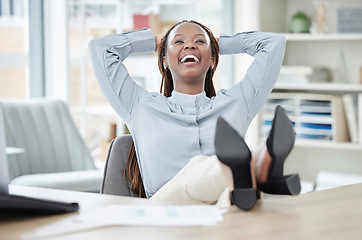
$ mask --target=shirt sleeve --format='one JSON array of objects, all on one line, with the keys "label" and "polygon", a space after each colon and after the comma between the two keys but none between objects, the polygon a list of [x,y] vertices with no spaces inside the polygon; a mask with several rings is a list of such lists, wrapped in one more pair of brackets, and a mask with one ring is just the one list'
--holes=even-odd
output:
[{"label": "shirt sleeve", "polygon": [[284,55],[286,43],[284,36],[279,34],[273,33],[259,32],[247,32],[230,35],[224,35],[220,36],[219,41],[220,54],[232,54],[245,53],[254,57],[254,60],[243,79],[233,87],[224,93],[233,96],[241,101],[246,107],[249,122],[254,118],[266,101],[274,86],[280,71]]},{"label": "shirt sleeve", "polygon": [[127,124],[131,121],[132,115],[141,99],[150,95],[147,91],[136,84],[130,77],[126,68],[123,63],[123,62],[131,53],[151,52],[155,50],[155,39],[154,35],[150,29],[143,29],[141,30],[118,34],[113,34],[103,37],[91,40],[89,46],[90,55],[95,75],[103,95],[104,95],[110,104],[114,109]]}]

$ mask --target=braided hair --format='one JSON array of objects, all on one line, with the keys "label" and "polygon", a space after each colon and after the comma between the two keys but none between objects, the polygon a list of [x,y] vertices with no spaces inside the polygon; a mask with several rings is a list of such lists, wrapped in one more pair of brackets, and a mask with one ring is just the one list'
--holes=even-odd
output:
[{"label": "braided hair", "polygon": [[[166,46],[168,37],[171,31],[177,26],[184,23],[192,23],[198,25],[205,30],[209,37],[212,54],[215,60],[214,67],[212,68],[210,67],[207,72],[205,77],[204,90],[206,92],[206,96],[210,98],[216,95],[213,83],[213,79],[214,73],[218,64],[219,58],[219,49],[218,42],[209,28],[198,22],[191,20],[183,20],[170,28],[165,34],[163,38],[160,43],[158,51],[158,64],[160,72],[162,76],[162,80],[160,89],[160,93],[166,97],[170,97],[173,90],[174,90],[173,81],[171,73],[169,69],[164,67],[163,60],[166,54]],[[130,183],[129,185],[130,189],[138,194],[139,197],[146,197],[144,188],[138,164],[134,144],[133,142],[131,147],[126,164],[123,175],[124,181],[127,186],[126,178],[126,174]]]}]

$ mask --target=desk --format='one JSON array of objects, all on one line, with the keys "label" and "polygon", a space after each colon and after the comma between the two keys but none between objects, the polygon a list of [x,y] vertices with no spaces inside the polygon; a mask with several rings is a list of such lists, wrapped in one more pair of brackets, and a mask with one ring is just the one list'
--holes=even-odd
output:
[{"label": "desk", "polygon": [[[33,239],[116,239],[155,239],[160,240],[164,239],[181,240],[215,239],[219,240],[232,239],[341,239],[361,239],[362,233],[362,183],[328,190],[308,193],[294,197],[287,196],[273,198],[269,197],[258,201],[252,211],[241,211],[234,206],[224,216],[224,221],[215,226],[197,227],[137,227],[113,226],[81,231],[73,231],[66,234]],[[92,210],[97,207],[112,204],[156,204],[147,200],[124,197],[78,192],[15,186],[10,186],[10,191],[14,193],[21,193],[25,195],[43,197],[51,196],[60,199],[75,200],[79,202],[81,208],[80,213]],[[59,228],[69,231],[72,227],[61,221],[77,213],[70,213],[65,215],[29,217],[12,216],[5,219],[0,214],[0,239],[26,239],[44,226]]]}]

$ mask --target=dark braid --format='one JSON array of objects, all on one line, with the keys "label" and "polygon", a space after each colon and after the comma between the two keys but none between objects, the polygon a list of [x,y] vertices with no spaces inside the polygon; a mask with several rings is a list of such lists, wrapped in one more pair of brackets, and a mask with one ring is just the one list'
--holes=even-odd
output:
[{"label": "dark braid", "polygon": [[[172,92],[174,89],[172,76],[170,70],[165,68],[163,64],[163,59],[166,53],[166,47],[167,39],[171,31],[177,26],[183,23],[193,23],[198,25],[204,29],[209,36],[211,45],[212,55],[215,59],[214,68],[209,68],[206,74],[205,79],[204,89],[206,93],[206,96],[210,98],[216,95],[213,83],[213,76],[219,61],[219,49],[218,42],[211,31],[207,27],[202,24],[192,20],[183,20],[172,27],[167,31],[164,37],[161,41],[158,52],[158,64],[162,77],[160,92],[162,94],[166,97],[170,97]],[[132,144],[127,161],[123,175],[124,177],[124,181],[126,184],[126,172],[130,183],[130,189],[135,192],[141,197],[145,197],[145,192],[137,160],[134,144]]]},{"label": "dark braid", "polygon": [[128,176],[129,184],[129,188],[136,193],[137,193],[140,198],[144,198],[146,197],[142,179],[141,176],[138,163],[135,149],[134,142],[132,142],[132,143],[127,160],[124,170],[123,175],[123,179],[125,184],[128,185],[127,181],[126,180],[126,176]]}]

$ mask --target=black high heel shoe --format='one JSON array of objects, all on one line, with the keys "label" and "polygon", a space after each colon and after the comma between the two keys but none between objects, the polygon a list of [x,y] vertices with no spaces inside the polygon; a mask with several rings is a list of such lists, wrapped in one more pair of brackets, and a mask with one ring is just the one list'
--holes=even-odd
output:
[{"label": "black high heel shoe", "polygon": [[258,184],[258,189],[266,193],[274,194],[291,195],[295,195],[299,194],[301,190],[300,180],[298,174],[283,176],[284,164],[285,160],[288,155],[292,149],[294,145],[295,139],[295,133],[292,122],[288,117],[285,111],[282,107],[278,105],[276,109],[271,130],[266,142],[267,147],[268,151],[272,158],[272,162],[269,170],[268,179],[264,184]]},{"label": "black high heel shoe", "polygon": [[242,209],[247,210],[251,209],[254,205],[256,201],[256,189],[253,187],[250,167],[251,153],[245,142],[235,130],[220,116],[217,121],[215,140],[215,149],[217,157],[221,162],[230,167],[232,172],[234,185],[234,189],[231,193],[231,196],[233,203]]}]

